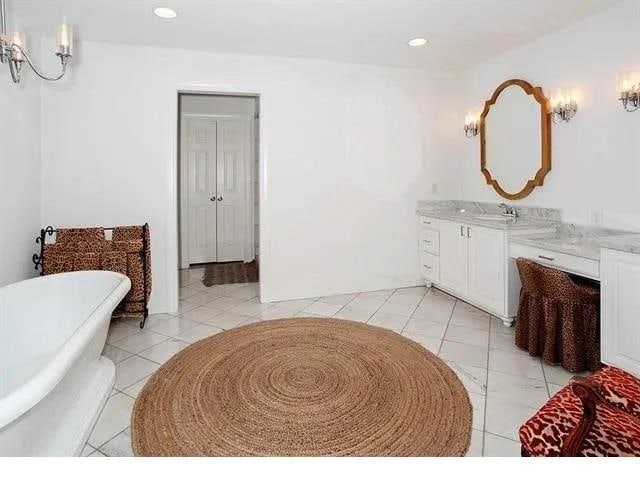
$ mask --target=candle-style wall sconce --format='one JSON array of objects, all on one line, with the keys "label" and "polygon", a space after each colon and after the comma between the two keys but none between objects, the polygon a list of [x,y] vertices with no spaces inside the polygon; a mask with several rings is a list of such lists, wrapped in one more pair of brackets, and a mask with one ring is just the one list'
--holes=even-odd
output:
[{"label": "candle-style wall sconce", "polygon": [[559,90],[549,99],[550,112],[552,121],[557,124],[563,122],[567,122],[573,118],[576,114],[578,109],[575,92],[571,90]]},{"label": "candle-style wall sconce", "polygon": [[55,55],[59,57],[61,64],[61,73],[55,76],[50,77],[45,75],[38,70],[27,51],[25,44],[25,38],[23,33],[15,31],[10,34],[7,33],[5,0],[0,0],[0,63],[8,63],[11,77],[14,83],[20,83],[21,78],[22,68],[25,62],[30,66],[34,73],[44,80],[51,81],[55,81],[61,79],[66,73],[68,61],[72,56],[73,35],[72,28],[64,19],[58,30]]},{"label": "candle-style wall sconce", "polygon": [[479,129],[480,118],[478,113],[473,113],[469,112],[465,117],[464,126],[464,131],[467,138],[475,137],[478,133]]},{"label": "candle-style wall sconce", "polygon": [[620,96],[619,98],[626,112],[632,112],[640,108],[640,72],[626,72],[622,75],[620,89]]}]

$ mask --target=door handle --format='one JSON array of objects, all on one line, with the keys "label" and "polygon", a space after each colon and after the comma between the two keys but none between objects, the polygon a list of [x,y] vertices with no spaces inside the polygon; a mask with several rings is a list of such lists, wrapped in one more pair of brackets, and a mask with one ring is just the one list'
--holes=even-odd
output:
[{"label": "door handle", "polygon": [[556,260],[552,257],[550,257],[542,255],[538,255],[538,258],[549,261],[553,261]]},{"label": "door handle", "polygon": [[223,200],[223,197],[219,196],[221,197],[217,197],[219,198],[216,200],[221,201]]},{"label": "door handle", "polygon": [[471,238],[470,235],[470,231],[471,231],[470,227],[467,227],[467,238]]},{"label": "door handle", "polygon": [[213,202],[214,201],[216,201],[216,197],[214,196],[213,196],[209,199]]},{"label": "door handle", "polygon": [[462,224],[460,227],[460,233],[461,237],[465,238],[464,237],[464,227]]}]

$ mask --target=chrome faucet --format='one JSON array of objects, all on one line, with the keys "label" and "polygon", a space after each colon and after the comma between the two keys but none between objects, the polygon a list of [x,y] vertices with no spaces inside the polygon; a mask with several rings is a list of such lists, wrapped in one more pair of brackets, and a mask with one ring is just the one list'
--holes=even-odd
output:
[{"label": "chrome faucet", "polygon": [[513,206],[506,205],[505,203],[499,203],[498,207],[503,209],[503,214],[504,216],[508,216],[516,218],[518,217],[518,213],[515,207]]}]

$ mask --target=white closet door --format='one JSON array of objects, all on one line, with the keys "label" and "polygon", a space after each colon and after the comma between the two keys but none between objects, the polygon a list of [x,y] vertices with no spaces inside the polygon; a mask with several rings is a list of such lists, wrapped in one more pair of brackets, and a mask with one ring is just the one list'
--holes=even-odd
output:
[{"label": "white closet door", "polygon": [[216,144],[217,128],[216,121],[204,119],[188,119],[187,125],[188,212],[189,238],[189,264],[216,262],[216,228],[217,223],[216,198]]},{"label": "white closet door", "polygon": [[246,197],[246,167],[249,163],[246,158],[249,154],[250,133],[248,121],[242,119],[232,119],[228,120],[218,120],[217,159],[217,262],[242,261],[245,242],[245,224],[247,212]]}]

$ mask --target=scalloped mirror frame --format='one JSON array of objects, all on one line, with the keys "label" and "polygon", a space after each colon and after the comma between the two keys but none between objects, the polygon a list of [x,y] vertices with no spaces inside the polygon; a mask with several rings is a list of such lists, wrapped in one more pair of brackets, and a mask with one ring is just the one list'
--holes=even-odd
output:
[{"label": "scalloped mirror frame", "polygon": [[[535,87],[525,80],[513,79],[504,82],[498,86],[489,100],[485,101],[484,108],[480,116],[481,171],[485,177],[486,183],[492,186],[501,197],[511,200],[518,200],[526,197],[538,186],[543,186],[545,176],[551,171],[551,119],[548,101],[543,92],[541,87]],[[495,104],[501,92],[511,86],[517,86],[523,89],[526,94],[532,96],[534,100],[540,104],[541,140],[541,165],[533,179],[529,179],[521,190],[516,193],[508,193],[502,188],[497,180],[493,178],[486,165],[486,141],[485,120],[490,111],[491,106]]]}]

